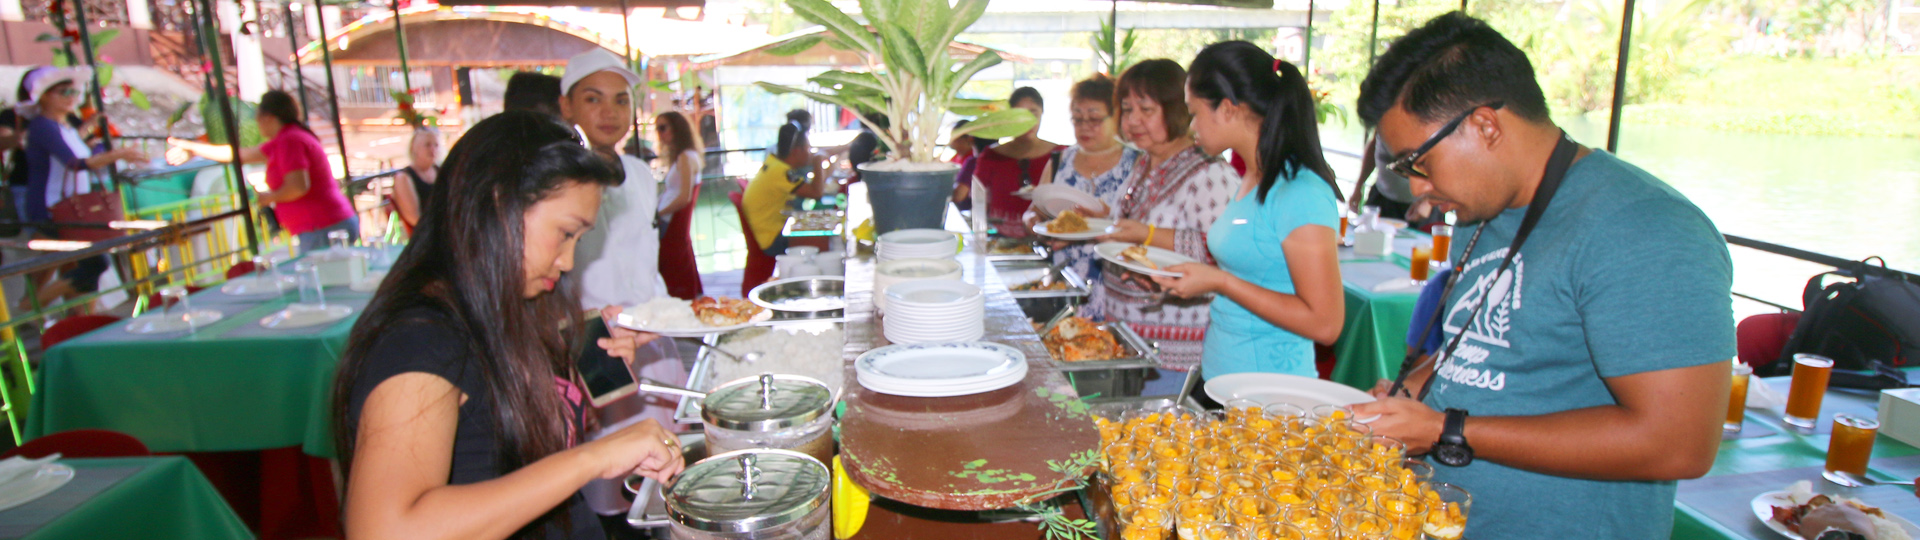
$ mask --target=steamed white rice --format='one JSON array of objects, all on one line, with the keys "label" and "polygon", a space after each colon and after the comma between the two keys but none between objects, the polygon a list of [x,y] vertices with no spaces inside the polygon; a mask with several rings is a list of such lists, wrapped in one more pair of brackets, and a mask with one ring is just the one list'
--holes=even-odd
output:
[{"label": "steamed white rice", "polygon": [[741,357],[750,352],[760,352],[763,356],[751,364],[738,362],[720,355],[714,355],[709,388],[726,382],[767,373],[799,375],[821,380],[837,394],[843,386],[844,364],[842,353],[844,342],[842,330],[835,328],[816,333],[806,330],[789,331],[785,329],[764,327],[745,330],[730,335],[719,347],[723,350]]},{"label": "steamed white rice", "polygon": [[650,329],[667,330],[698,329],[707,326],[697,318],[692,309],[690,301],[669,297],[660,297],[633,308],[633,315],[643,321],[645,326]]}]

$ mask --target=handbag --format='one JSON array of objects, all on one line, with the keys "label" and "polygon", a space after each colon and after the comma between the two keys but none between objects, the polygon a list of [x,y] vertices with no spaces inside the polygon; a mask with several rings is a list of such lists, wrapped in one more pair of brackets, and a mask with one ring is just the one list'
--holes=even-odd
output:
[{"label": "handbag", "polygon": [[61,187],[64,197],[48,209],[55,224],[97,224],[103,227],[60,227],[55,236],[64,240],[96,242],[117,238],[123,235],[122,231],[105,227],[109,222],[125,219],[121,198],[115,191],[103,188],[80,194],[72,194],[73,187],[79,183],[77,171],[69,171]]},{"label": "handbag", "polygon": [[[1817,354],[1834,360],[1837,370],[1870,369],[1874,361],[1898,368],[1913,364],[1920,346],[1920,285],[1906,280],[1901,274],[1869,263],[1869,258],[1837,271],[1817,275],[1809,280],[1803,292],[1804,312],[1782,350],[1780,359],[1766,367],[1765,373],[1786,375],[1793,367],[1792,356],[1797,353]],[[1828,276],[1853,277],[1852,281],[1826,282]]]}]

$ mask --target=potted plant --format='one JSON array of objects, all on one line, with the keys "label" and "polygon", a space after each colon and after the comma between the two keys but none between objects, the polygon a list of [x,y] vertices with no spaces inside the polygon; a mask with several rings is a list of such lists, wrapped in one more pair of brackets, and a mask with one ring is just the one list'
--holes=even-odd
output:
[{"label": "potted plant", "polygon": [[957,93],[976,74],[1004,60],[990,49],[964,63],[951,52],[950,43],[985,12],[989,0],[961,0],[949,6],[948,0],[859,0],[865,25],[824,0],[786,0],[789,7],[802,18],[826,28],[823,33],[800,37],[769,50],[771,54],[794,55],[823,43],[835,48],[856,52],[866,61],[865,71],[830,70],[808,80],[819,87],[817,91],[761,82],[760,87],[775,93],[796,93],[821,102],[861,111],[883,112],[889,121],[885,127],[861,119],[886,147],[887,159],[860,166],[874,211],[876,233],[906,228],[939,228],[957,167],[939,160],[937,138],[947,112],[977,118],[949,135],[1000,138],[1019,135],[1031,129],[1038,121],[1029,111],[1004,106],[1002,101],[960,98]]}]

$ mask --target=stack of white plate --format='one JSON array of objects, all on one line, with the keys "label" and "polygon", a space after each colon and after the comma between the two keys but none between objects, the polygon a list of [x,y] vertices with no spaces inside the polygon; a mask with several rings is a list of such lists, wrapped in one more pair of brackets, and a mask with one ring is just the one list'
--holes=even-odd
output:
[{"label": "stack of white plate", "polygon": [[971,341],[922,345],[892,345],[871,350],[856,359],[856,373],[858,382],[867,389],[886,394],[919,397],[940,397],[976,394],[1004,388],[1019,383],[1027,373],[1026,357],[1018,349],[998,343]]},{"label": "stack of white plate", "polygon": [[956,280],[924,280],[894,284],[887,289],[887,310],[883,322],[883,335],[893,344],[906,344],[957,342],[979,340],[984,334],[984,296],[978,287]]},{"label": "stack of white plate", "polygon": [[885,291],[894,284],[912,281],[929,280],[961,280],[963,275],[961,266],[951,258],[941,259],[930,259],[910,258],[881,262],[876,266],[873,299],[875,305],[884,311],[886,304]]},{"label": "stack of white plate", "polygon": [[937,229],[903,229],[881,235],[878,239],[877,256],[881,262],[900,259],[919,258],[937,259],[953,257],[959,250],[959,238],[953,232]]}]

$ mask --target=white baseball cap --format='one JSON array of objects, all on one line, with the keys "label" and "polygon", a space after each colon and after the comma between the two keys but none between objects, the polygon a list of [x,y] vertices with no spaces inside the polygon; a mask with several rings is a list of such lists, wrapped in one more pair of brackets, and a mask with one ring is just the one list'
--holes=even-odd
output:
[{"label": "white baseball cap", "polygon": [[29,95],[29,101],[37,102],[44,94],[46,90],[62,82],[70,82],[84,91],[86,85],[91,81],[92,75],[90,67],[44,67],[30,71],[24,76]]},{"label": "white baseball cap", "polygon": [[644,81],[642,77],[626,67],[627,60],[605,49],[597,47],[591,50],[572,57],[568,61],[561,82],[562,96],[570,93],[572,87],[582,80],[591,75],[604,71],[611,71],[619,74],[626,80],[629,87],[638,85]]}]

